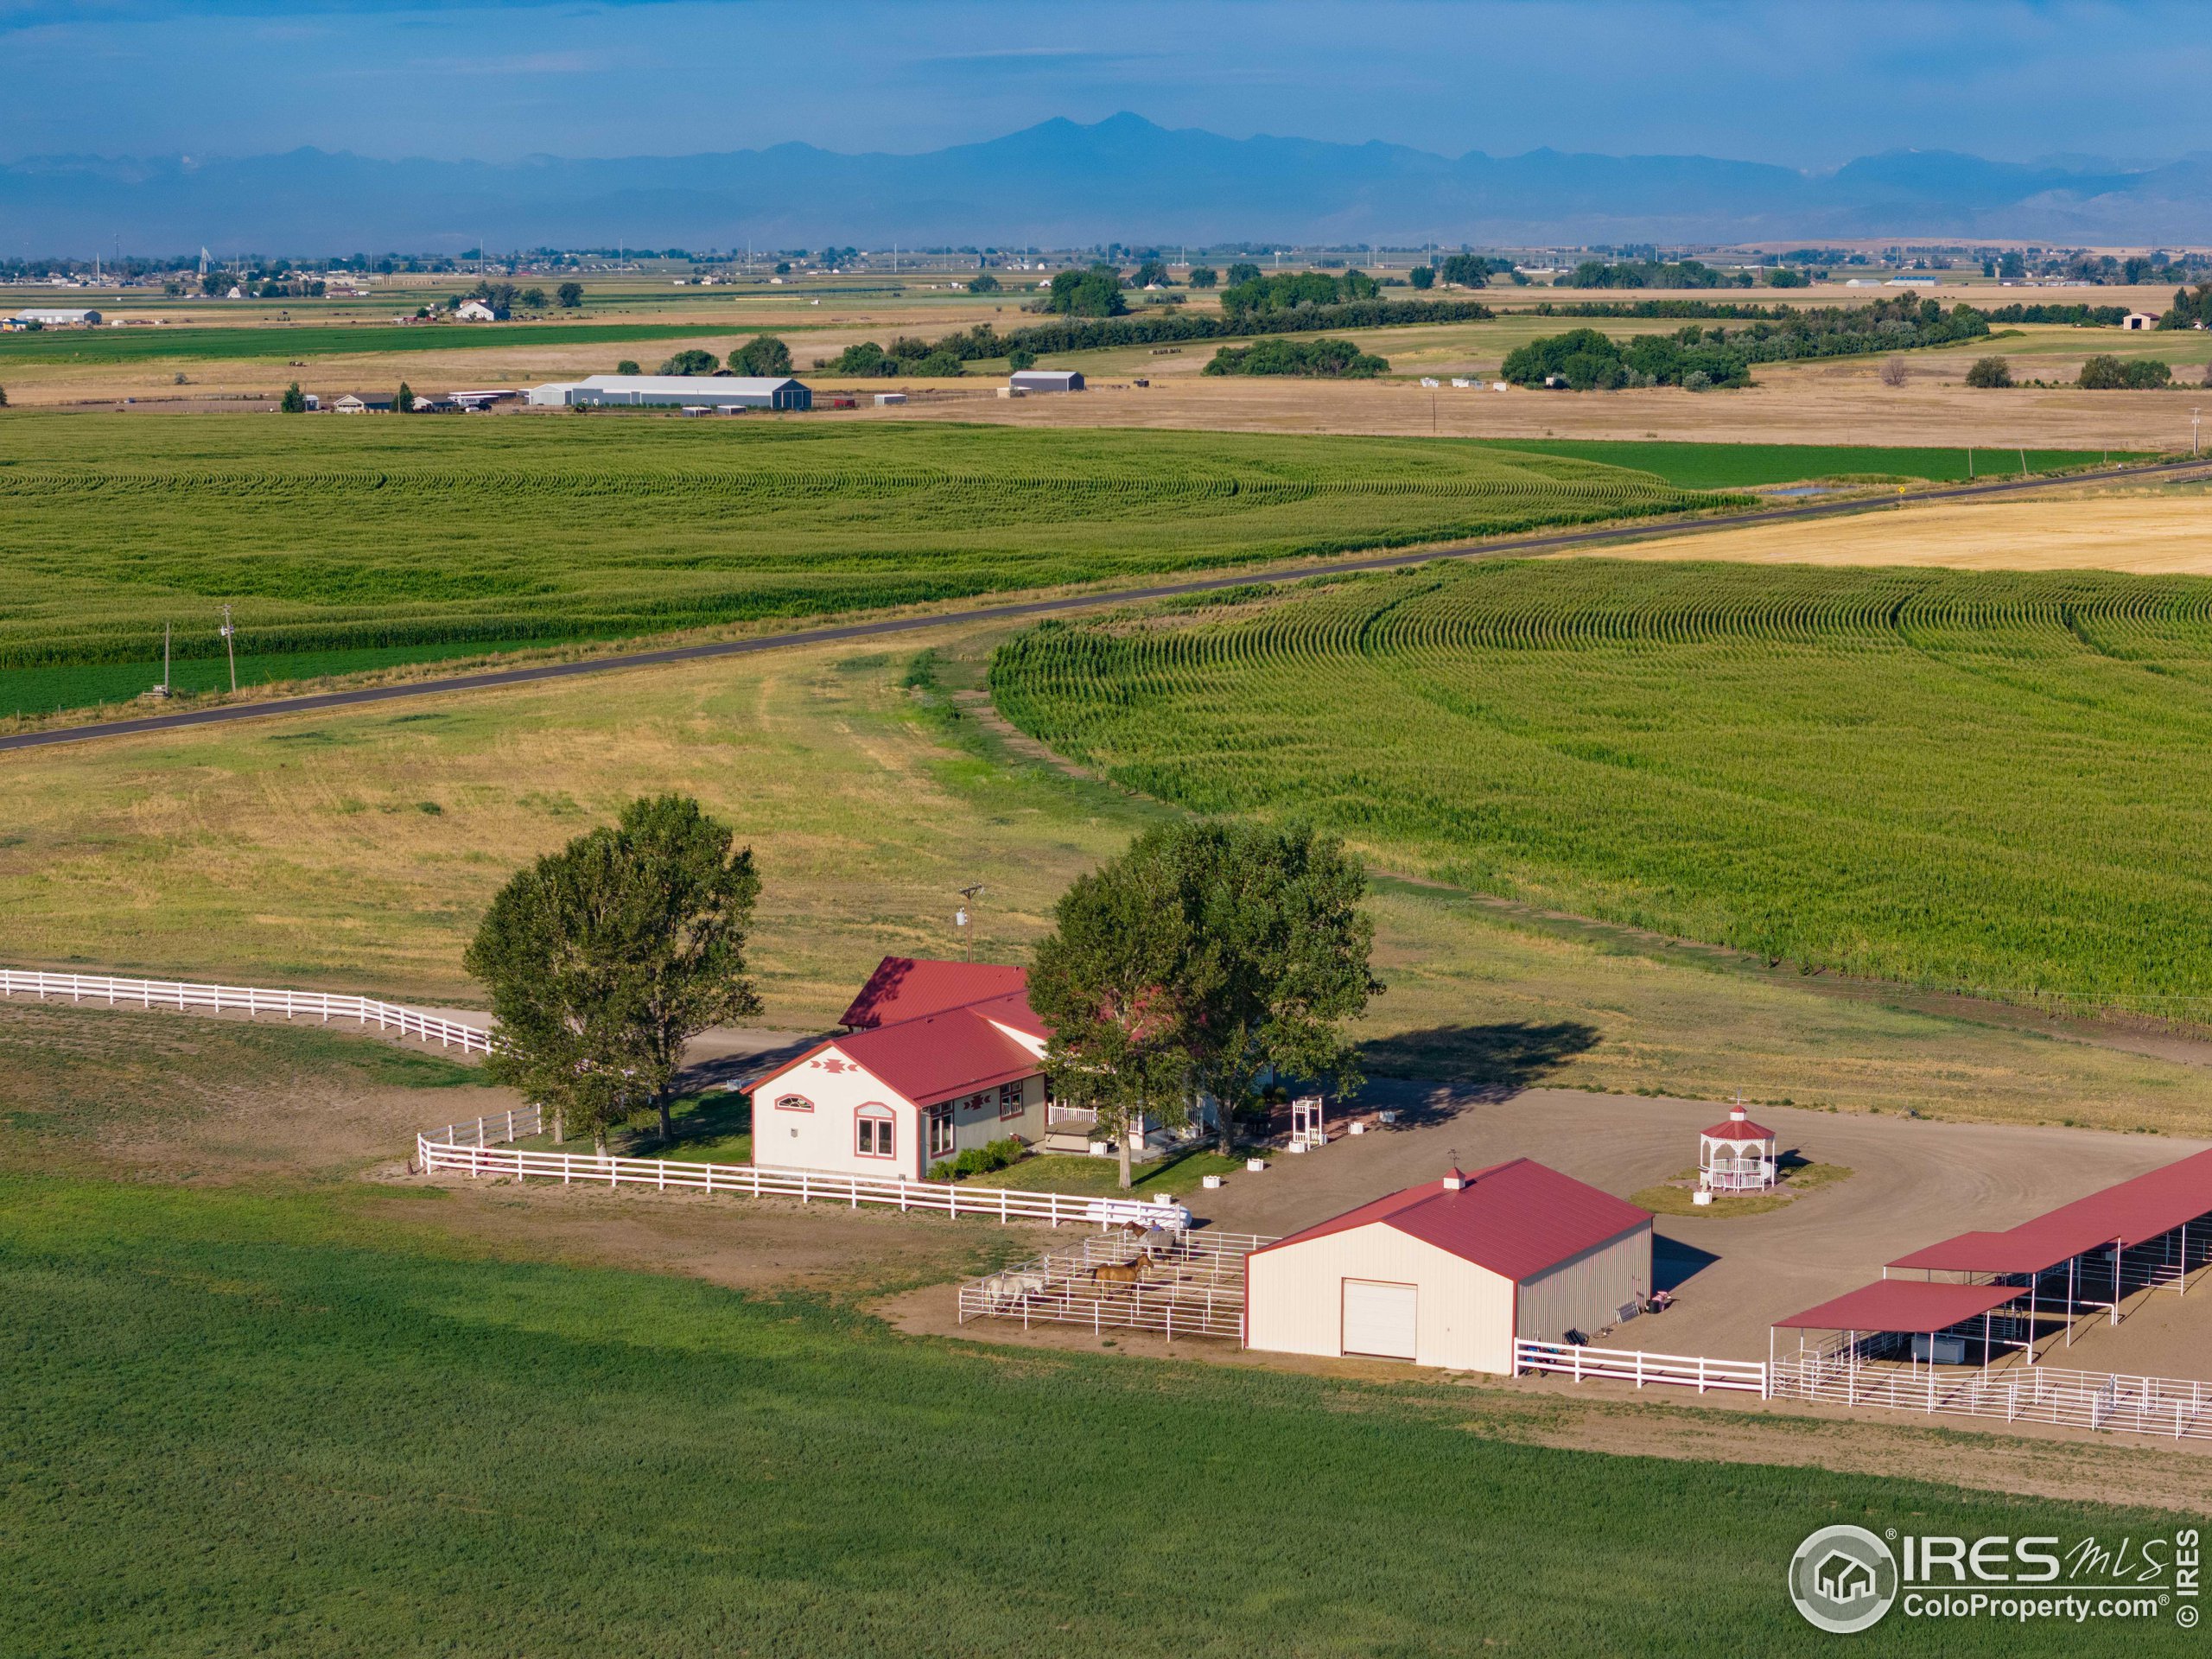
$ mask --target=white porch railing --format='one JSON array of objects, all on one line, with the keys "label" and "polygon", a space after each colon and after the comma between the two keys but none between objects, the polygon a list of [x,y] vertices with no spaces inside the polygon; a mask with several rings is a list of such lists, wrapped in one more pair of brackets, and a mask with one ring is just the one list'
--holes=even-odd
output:
[{"label": "white porch railing", "polygon": [[493,1040],[486,1031],[403,1007],[363,997],[318,992],[0,969],[0,995],[99,1003],[111,1007],[155,1007],[314,1018],[325,1024],[334,1018],[359,1022],[476,1053],[489,1053]]},{"label": "white porch railing", "polygon": [[1694,1387],[1700,1394],[1711,1389],[1768,1394],[1767,1366],[1761,1363],[1593,1348],[1567,1344],[1516,1339],[1515,1349],[1516,1374],[1542,1372],[1570,1376],[1576,1380],[1612,1380],[1633,1382],[1638,1388],[1656,1384]]}]

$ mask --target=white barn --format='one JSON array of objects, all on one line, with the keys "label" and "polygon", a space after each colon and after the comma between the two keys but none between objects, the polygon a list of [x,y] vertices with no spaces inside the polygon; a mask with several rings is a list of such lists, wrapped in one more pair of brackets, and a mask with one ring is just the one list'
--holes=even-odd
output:
[{"label": "white barn", "polygon": [[16,320],[22,324],[49,327],[99,326],[102,320],[102,314],[96,309],[79,308],[28,308],[15,313]]},{"label": "white barn", "polygon": [[1253,1349],[1313,1355],[1396,1358],[1431,1366],[1512,1375],[1516,1338],[1555,1342],[1607,1327],[1643,1310],[1652,1290],[1652,1217],[1637,1207],[1524,1157],[1467,1174],[1454,1169],[1440,1179],[1389,1195],[1252,1252],[1247,1266],[1246,1345]]},{"label": "white barn", "polygon": [[721,409],[811,410],[812,391],[791,377],[620,375],[596,374],[577,382],[550,383],[529,390],[528,403],[539,407],[655,405]]}]

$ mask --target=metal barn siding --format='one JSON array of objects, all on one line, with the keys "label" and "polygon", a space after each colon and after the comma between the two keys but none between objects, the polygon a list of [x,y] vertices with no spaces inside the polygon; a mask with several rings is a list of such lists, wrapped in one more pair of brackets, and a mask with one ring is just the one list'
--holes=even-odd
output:
[{"label": "metal barn siding", "polygon": [[1652,1226],[1649,1221],[1614,1239],[1594,1247],[1520,1284],[1515,1335],[1532,1340],[1560,1341],[1570,1330],[1587,1335],[1619,1321],[1624,1306],[1641,1306],[1652,1289]]},{"label": "metal barn siding", "polygon": [[1255,1252],[1248,1259],[1247,1346],[1257,1350],[1334,1357],[1344,1354],[1344,1280],[1415,1286],[1417,1302],[1417,1364],[1511,1374],[1515,1288],[1507,1279],[1382,1223],[1374,1224]]}]

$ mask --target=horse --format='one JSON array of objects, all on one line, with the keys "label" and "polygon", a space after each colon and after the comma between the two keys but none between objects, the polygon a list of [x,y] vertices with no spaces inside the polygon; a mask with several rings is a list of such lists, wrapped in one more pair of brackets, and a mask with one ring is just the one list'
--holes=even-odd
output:
[{"label": "horse", "polygon": [[1147,1271],[1156,1262],[1151,1250],[1142,1250],[1128,1262],[1103,1264],[1091,1268],[1090,1275],[1096,1285],[1125,1286],[1133,1288],[1143,1283]]}]

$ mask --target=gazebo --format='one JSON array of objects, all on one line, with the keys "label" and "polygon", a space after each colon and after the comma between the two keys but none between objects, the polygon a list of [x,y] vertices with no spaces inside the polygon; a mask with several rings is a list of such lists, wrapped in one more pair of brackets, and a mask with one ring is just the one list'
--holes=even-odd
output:
[{"label": "gazebo", "polygon": [[1727,1120],[1701,1131],[1699,1175],[1700,1187],[1708,1192],[1766,1192],[1777,1185],[1777,1139],[1773,1131],[1750,1121],[1743,1105],[1734,1106]]}]

